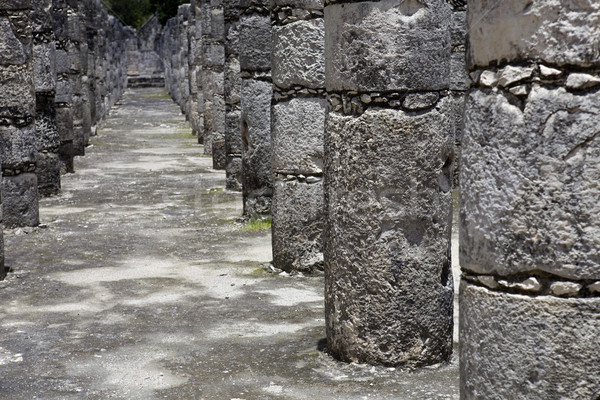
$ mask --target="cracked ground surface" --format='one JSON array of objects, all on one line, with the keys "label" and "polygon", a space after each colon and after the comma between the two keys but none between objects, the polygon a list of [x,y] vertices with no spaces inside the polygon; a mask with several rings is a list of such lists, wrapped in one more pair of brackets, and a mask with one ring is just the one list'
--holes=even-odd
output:
[{"label": "cracked ground surface", "polygon": [[178,108],[161,89],[128,90],[87,148],[87,155],[76,160],[76,173],[63,177],[63,194],[40,201],[41,227],[6,231],[6,264],[12,271],[0,285],[0,399],[414,399],[458,399],[458,371],[456,354],[449,364],[414,371],[336,362],[325,351],[322,277],[286,276],[269,273],[264,266],[271,261],[270,232],[244,229],[236,220],[242,213],[241,194],[224,191],[225,172],[211,170],[212,160],[204,156]]}]

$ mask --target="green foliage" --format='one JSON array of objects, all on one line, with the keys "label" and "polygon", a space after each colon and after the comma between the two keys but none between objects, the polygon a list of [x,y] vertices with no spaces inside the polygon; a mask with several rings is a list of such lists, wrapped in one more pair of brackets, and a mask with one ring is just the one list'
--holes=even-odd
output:
[{"label": "green foliage", "polygon": [[241,229],[244,231],[253,231],[271,229],[271,218],[266,218],[264,219],[250,220],[243,225]]},{"label": "green foliage", "polygon": [[177,10],[179,5],[189,2],[189,0],[102,0],[109,11],[120,19],[126,24],[138,29],[155,13],[158,13],[161,24],[165,24],[167,20],[177,14]]}]

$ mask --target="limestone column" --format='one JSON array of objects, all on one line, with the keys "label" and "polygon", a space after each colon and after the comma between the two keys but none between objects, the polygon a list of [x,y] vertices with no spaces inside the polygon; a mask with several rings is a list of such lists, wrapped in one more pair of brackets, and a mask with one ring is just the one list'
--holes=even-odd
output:
[{"label": "limestone column", "polygon": [[6,1],[0,3],[0,66],[0,86],[2,90],[0,94],[0,152],[2,164],[2,181],[1,185],[3,221],[6,227],[35,226],[39,222],[37,176],[37,152],[35,118],[36,108],[32,49],[33,45],[32,24],[30,19],[31,5],[30,1]]},{"label": "limestone column", "polygon": [[463,272],[460,299],[460,366],[462,399],[500,398],[555,399],[599,399],[600,392],[600,238],[600,2],[558,2],[514,0],[506,1],[477,0],[469,2],[467,64],[474,82],[466,98],[463,162],[460,179],[460,261]]},{"label": "limestone column", "polygon": [[[81,156],[85,154],[86,138],[89,138],[89,127],[85,127],[86,113],[89,115],[89,103],[84,99],[83,78],[83,70],[87,68],[87,54],[82,58],[84,42],[83,32],[82,15],[79,11],[79,4],[78,0],[67,0],[67,14],[66,19],[69,44],[68,51],[68,63],[73,115],[73,147],[74,155]],[[86,65],[83,65],[84,57]],[[86,135],[86,128],[88,132]]]},{"label": "limestone column", "polygon": [[323,269],[322,239],[323,221],[323,142],[326,109],[324,41],[325,36],[322,0],[295,1],[285,0],[272,0],[273,49],[272,64],[272,75],[274,91],[272,111],[272,163],[274,175],[272,213],[272,232],[273,262],[275,267],[289,272],[294,271],[310,272]]},{"label": "limestone column", "polygon": [[61,173],[70,173],[74,172],[73,162],[74,156],[73,139],[74,141],[74,130],[73,101],[72,97],[69,53],[71,45],[68,30],[68,17],[69,7],[65,0],[52,0],[52,15],[53,29],[55,38],[57,83],[55,99],[56,119],[60,140],[59,156]]},{"label": "limestone column", "polygon": [[87,95],[90,111],[90,135],[95,135],[98,120],[97,101],[97,79],[95,75],[95,68],[97,57],[99,37],[98,39],[97,17],[99,5],[96,0],[84,0],[83,5],[85,32],[85,37],[87,45],[87,68],[86,75],[88,80],[87,91]]},{"label": "limestone column", "polygon": [[56,50],[54,34],[52,30],[51,7],[51,0],[39,0],[32,3],[33,9],[31,14],[33,34],[33,49],[34,79],[36,95],[36,126],[38,167],[37,171],[38,181],[38,191],[41,196],[53,195],[59,193],[61,186],[59,153],[60,143],[60,138],[56,121],[56,111],[55,100],[57,80],[56,67]]},{"label": "limestone column", "polygon": [[225,169],[226,163],[225,134],[225,126],[226,112],[224,96],[224,80],[225,52],[224,46],[225,34],[223,0],[211,0],[209,26],[203,29],[204,38],[203,42],[204,56],[203,80],[202,84],[204,92],[205,128],[205,135],[210,135],[211,150],[207,153],[207,147],[205,143],[205,154],[211,154],[213,158],[213,169]]},{"label": "limestone column", "polygon": [[326,330],[329,351],[340,360],[387,365],[423,366],[448,360],[452,350],[453,289],[450,254],[452,203],[453,127],[449,119],[450,26],[451,12],[445,0],[427,0],[339,1],[325,2],[325,33],[326,85],[329,103],[324,144],[325,231],[324,236]]},{"label": "limestone column", "polygon": [[269,0],[240,0],[240,67],[242,79],[241,94],[241,107],[242,173],[244,209],[244,216],[251,218],[260,218],[270,215],[272,194],[271,141],[271,102],[272,96],[271,65],[272,32],[270,20]]},{"label": "limestone column", "polygon": [[198,0],[192,0],[190,3],[190,18],[188,32],[188,42],[189,48],[188,53],[189,75],[190,109],[189,120],[193,134],[197,135],[200,131],[200,126],[201,119],[198,93],[200,89],[199,84],[201,77],[200,73],[202,56],[201,27],[199,15],[199,4]]},{"label": "limestone column", "polygon": [[239,12],[240,0],[235,0],[224,1],[224,15],[225,35],[224,50],[225,54],[224,81],[225,123],[224,133],[226,160],[226,189],[241,192],[242,190],[242,144],[240,128],[240,107],[241,85],[241,75],[239,57]]},{"label": "limestone column", "polygon": [[193,34],[190,39],[190,91],[195,108],[192,111],[194,117],[191,121],[192,128],[198,139],[199,144],[204,144],[204,98],[202,86],[202,68],[204,52],[203,43],[203,31],[202,16],[203,8],[206,6],[202,0],[192,0],[190,5],[193,18]]},{"label": "limestone column", "polygon": [[465,97],[470,80],[466,71],[465,57],[466,37],[466,14],[467,0],[448,0],[452,10],[451,35],[451,57],[450,80],[450,88],[449,99],[451,103],[455,135],[455,162],[453,182],[455,187],[457,187],[461,155],[463,128],[464,123],[463,120]]}]

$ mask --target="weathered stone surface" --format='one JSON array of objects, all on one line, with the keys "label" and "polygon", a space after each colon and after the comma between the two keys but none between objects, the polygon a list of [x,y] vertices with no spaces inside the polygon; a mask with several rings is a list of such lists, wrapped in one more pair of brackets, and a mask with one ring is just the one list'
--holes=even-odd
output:
[{"label": "weathered stone surface", "polygon": [[37,175],[38,181],[38,190],[40,196],[48,196],[58,194],[61,188],[60,169],[60,162],[58,153],[52,152],[43,152],[38,153],[37,160],[38,171]]},{"label": "weathered stone surface", "polygon": [[536,400],[567,398],[572,399],[596,399],[600,393],[600,366],[597,356],[600,333],[600,298],[561,298],[546,296],[534,297],[497,292],[463,282],[460,291],[460,318],[461,334],[460,351],[461,399],[507,399],[518,398]]},{"label": "weathered stone surface", "polygon": [[272,113],[273,156],[272,165],[275,172],[286,174],[321,174],[323,169],[323,138],[325,123],[325,114],[326,100],[318,98],[295,98],[289,101],[277,103],[273,106]]},{"label": "weathered stone surface", "polygon": [[300,21],[285,25],[273,27],[273,54],[272,69],[273,83],[281,88],[289,88],[295,85],[313,88],[321,88],[325,87],[324,54],[324,25],[323,18],[306,21]]},{"label": "weathered stone surface", "polygon": [[240,53],[239,60],[241,70],[260,71],[269,71],[271,67],[272,35],[271,25],[269,15],[265,16],[257,14],[251,15],[240,15]]},{"label": "weathered stone surface", "polygon": [[37,177],[35,173],[22,173],[15,176],[3,176],[1,188],[2,198],[2,213],[4,226],[8,228],[27,226],[36,226],[39,222],[38,199]]},{"label": "weathered stone surface", "polygon": [[0,65],[0,78],[2,86],[0,93],[0,116],[12,118],[26,118],[35,114],[35,97],[33,77],[33,69],[31,63],[21,65]]},{"label": "weathered stone surface", "polygon": [[269,214],[272,194],[271,143],[271,108],[272,84],[268,82],[250,79],[243,79],[241,90],[241,134],[243,150],[243,178],[244,214],[250,217],[259,217]]},{"label": "weathered stone surface", "polygon": [[35,124],[31,124],[23,127],[19,127],[12,125],[6,126],[0,125],[0,152],[2,159],[2,168],[18,169],[27,164],[35,164],[37,151],[36,144]]},{"label": "weathered stone surface", "polygon": [[598,130],[600,123],[600,93],[592,93],[579,95],[570,94],[563,88],[550,89],[533,84],[522,110],[502,93],[476,89],[468,95],[465,116],[466,129],[463,144],[463,162],[470,167],[463,170],[461,178],[461,268],[478,273],[508,275],[524,272],[543,271],[572,279],[600,279],[600,247],[600,185],[600,136]]},{"label": "weathered stone surface", "polygon": [[376,2],[361,2],[329,5],[325,8],[326,62],[327,90],[331,91],[354,90],[364,91],[395,90],[435,90],[448,88],[450,72],[448,60],[450,56],[450,9],[445,0],[409,0],[401,2],[394,0],[385,0]]},{"label": "weathered stone surface", "polygon": [[226,189],[229,190],[240,192],[242,191],[242,182],[243,178],[242,169],[242,159],[241,155],[229,155],[228,153],[226,161]]},{"label": "weathered stone surface", "polygon": [[446,103],[443,99],[434,110],[413,115],[399,110],[370,108],[359,117],[329,113],[325,134],[325,212],[326,224],[324,253],[326,282],[325,294],[328,349],[342,360],[378,364],[419,366],[448,360],[452,347],[452,312],[453,286],[448,251],[450,240],[452,199],[451,192],[453,141]]},{"label": "weathered stone surface", "polygon": [[296,180],[275,179],[272,209],[272,227],[273,263],[275,267],[289,272],[293,271],[310,272],[323,269],[322,238],[324,212],[323,207],[323,189],[321,180],[314,183],[307,183]]},{"label": "weathered stone surface", "polygon": [[484,67],[496,62],[518,62],[524,59],[536,60],[557,65],[565,65],[596,66],[600,64],[600,3],[594,1],[522,0],[508,0],[500,2],[492,0],[469,1],[468,14],[468,31],[470,42],[467,55],[469,67],[480,66]]}]

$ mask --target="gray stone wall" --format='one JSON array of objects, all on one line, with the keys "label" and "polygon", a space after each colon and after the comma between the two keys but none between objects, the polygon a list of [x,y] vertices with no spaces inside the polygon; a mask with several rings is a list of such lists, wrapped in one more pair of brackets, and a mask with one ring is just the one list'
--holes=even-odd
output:
[{"label": "gray stone wall", "polygon": [[2,1],[0,5],[0,47],[2,51],[0,55],[0,85],[2,89],[0,96],[0,152],[2,160],[2,179],[1,186],[3,222],[6,227],[25,226],[34,226],[38,224],[37,151],[37,142],[35,121],[36,107],[36,97],[34,77],[32,22],[30,18],[32,9],[30,1]]},{"label": "gray stone wall", "polygon": [[473,84],[466,97],[463,160],[460,181],[460,261],[463,272],[460,299],[460,349],[461,395],[462,399],[507,398],[548,399],[553,398],[596,399],[600,393],[600,364],[597,356],[600,333],[600,218],[600,186],[600,144],[598,131],[600,116],[600,4],[593,2],[502,1],[477,0],[469,3],[467,61]]},{"label": "gray stone wall", "polygon": [[242,144],[242,172],[244,211],[245,216],[251,218],[260,218],[270,215],[273,188],[272,179],[271,154],[271,101],[273,92],[271,78],[271,65],[272,33],[269,8],[270,4],[268,0],[240,0],[240,68],[242,80],[241,89],[241,110],[240,121]]},{"label": "gray stone wall", "polygon": [[224,135],[226,160],[226,188],[235,191],[242,191],[242,145],[240,125],[241,103],[241,75],[239,57],[239,33],[240,29],[239,18],[240,0],[225,0],[223,4],[223,8],[225,32],[224,53],[225,51],[224,80],[225,120]]},{"label": "gray stone wall", "polygon": [[326,113],[324,40],[325,36],[322,1],[308,1],[302,2],[274,0],[272,4],[273,45],[272,74],[274,93],[272,111],[272,164],[274,176],[273,187],[272,224],[273,262],[275,267],[289,272],[293,271],[310,272],[323,268],[322,239],[323,221],[323,140]]},{"label": "gray stone wall", "polygon": [[325,75],[329,101],[324,143],[325,240],[324,244],[326,328],[329,352],[342,360],[387,365],[423,366],[448,360],[452,350],[453,284],[449,251],[452,213],[452,177],[454,134],[449,101],[451,46],[451,10],[444,0],[403,1],[392,8],[389,2],[328,1],[325,7]]}]

